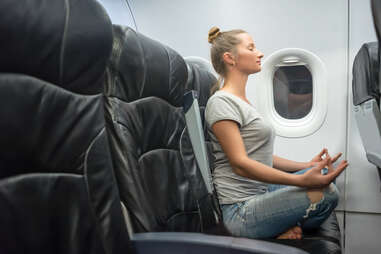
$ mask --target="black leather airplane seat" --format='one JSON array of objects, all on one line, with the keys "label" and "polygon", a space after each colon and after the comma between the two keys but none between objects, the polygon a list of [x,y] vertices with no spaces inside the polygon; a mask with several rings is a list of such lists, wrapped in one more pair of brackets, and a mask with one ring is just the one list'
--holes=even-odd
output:
[{"label": "black leather airplane seat", "polygon": [[203,72],[192,65],[187,65],[181,56],[171,49],[130,29],[114,25],[114,44],[112,56],[109,66],[110,80],[107,84],[106,89],[108,96],[107,110],[110,116],[110,137],[113,160],[122,202],[126,206],[134,232],[176,231],[191,232],[201,232],[201,222],[197,201],[206,195],[206,191],[196,165],[185,127],[184,115],[181,107],[183,94],[188,90],[198,90],[201,99],[201,103],[206,104],[209,93],[207,85],[203,86],[200,80],[211,83],[215,80],[213,76],[207,72]]},{"label": "black leather airplane seat", "polygon": [[[0,253],[241,253],[306,253],[298,249],[270,242],[196,233],[154,233],[158,231],[175,231],[204,232],[203,224],[209,220],[209,214],[202,212],[204,206],[214,208],[212,199],[203,199],[205,192],[189,141],[181,108],[183,94],[190,89],[198,91],[200,104],[205,106],[209,93],[209,88],[214,79],[211,74],[184,60],[175,51],[128,28],[112,26],[103,8],[95,0],[79,0],[19,1],[5,0],[0,2],[0,47],[3,52],[0,62],[0,97],[4,105],[0,109],[0,208]],[[313,243],[324,253],[328,253],[319,239]]]},{"label": "black leather airplane seat", "polygon": [[378,38],[378,42],[371,42],[363,44],[356,56],[353,65],[353,77],[352,84],[354,111],[357,124],[368,161],[376,166],[378,170],[380,178],[381,180],[381,135],[380,137],[381,125],[380,98],[380,52],[379,48],[381,23],[381,5],[380,1],[376,1],[372,0],[371,3],[373,18],[376,34]]},{"label": "black leather airplane seat", "polygon": [[0,148],[0,253],[120,253],[128,251],[129,238],[125,226],[115,179],[105,126],[104,99],[103,94],[91,95],[81,95],[98,93],[103,91],[105,67],[112,49],[112,25],[104,10],[95,0],[79,0],[19,1],[5,0],[0,2],[0,47],[2,52],[0,60],[0,96],[2,103],[0,110]]},{"label": "black leather airplane seat", "polygon": [[0,39],[0,46],[2,53],[0,61],[0,72],[20,73],[38,78],[77,93],[92,94],[103,92],[103,87],[105,67],[109,57],[112,43],[112,31],[109,19],[103,8],[92,0],[77,1],[73,0],[61,1],[12,1],[6,0],[1,3],[1,18],[0,28],[3,33]]},{"label": "black leather airplane seat", "polygon": [[368,100],[375,99],[378,105],[380,100],[380,94],[378,82],[379,78],[378,77],[379,69],[380,67],[378,57],[378,42],[370,42],[362,45],[354,60],[353,69],[353,78],[352,82],[353,94],[353,104],[356,106],[361,104]]},{"label": "black leather airplane seat", "polygon": [[371,42],[364,44],[356,55],[353,65],[353,73],[352,86],[354,110],[356,120],[359,131],[364,147],[368,161],[380,168],[381,166],[381,139],[380,135],[381,125],[380,101],[379,78],[379,61],[378,42]]},{"label": "black leather airplane seat", "polygon": [[[372,16],[375,29],[378,41],[378,44],[380,48],[381,38],[381,2],[378,0],[371,0],[371,4]],[[381,51],[378,51],[378,62],[380,62],[381,58]],[[378,80],[381,80],[381,71],[378,71]]]},{"label": "black leather airplane seat", "polygon": [[363,44],[356,56],[353,65],[353,77],[352,84],[354,111],[357,124],[368,161],[377,167],[380,179],[381,181],[381,123],[380,100],[380,79],[381,75],[380,66],[380,57],[381,53],[379,49],[380,44],[381,18],[381,2],[376,0],[372,0],[371,5],[374,24],[378,42],[371,42]]},{"label": "black leather airplane seat", "polygon": [[1,144],[3,145],[0,156],[2,177],[0,181],[0,253],[104,253],[108,252],[119,253],[127,249],[128,237],[119,201],[119,195],[116,186],[106,132],[103,107],[104,101],[102,96],[83,96],[69,92],[40,80],[20,74],[0,74],[0,97],[5,106],[0,109]]}]

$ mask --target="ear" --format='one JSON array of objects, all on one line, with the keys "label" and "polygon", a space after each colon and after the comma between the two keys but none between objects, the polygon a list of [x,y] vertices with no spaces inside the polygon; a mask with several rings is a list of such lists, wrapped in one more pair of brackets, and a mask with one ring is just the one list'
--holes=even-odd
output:
[{"label": "ear", "polygon": [[224,62],[228,64],[229,65],[235,65],[235,58],[233,54],[229,52],[225,52],[223,55],[223,58]]}]

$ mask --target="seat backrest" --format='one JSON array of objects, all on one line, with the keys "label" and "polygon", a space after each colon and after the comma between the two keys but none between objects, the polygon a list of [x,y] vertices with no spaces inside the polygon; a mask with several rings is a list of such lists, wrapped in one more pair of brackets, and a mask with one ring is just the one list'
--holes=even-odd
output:
[{"label": "seat backrest", "polygon": [[[380,48],[381,38],[381,2],[378,0],[371,0],[371,7],[373,20],[376,33],[378,40],[378,48]],[[379,91],[381,91],[381,71],[379,68],[378,73],[379,86]],[[381,52],[379,49],[378,54],[378,63],[380,63],[381,61]],[[380,104],[379,100],[378,103]],[[379,67],[380,69],[380,64]]]},{"label": "seat backrest", "polygon": [[94,0],[77,0],[29,1],[23,0],[19,1],[5,0],[1,2],[0,30],[4,33],[0,39],[0,48],[3,53],[0,62],[0,72],[20,73],[38,78],[77,93],[88,94],[103,93],[103,83],[105,68],[111,50],[112,36],[111,23],[103,8]]},{"label": "seat backrest", "polygon": [[[353,66],[353,78],[352,83],[354,111],[357,124],[365,150],[368,161],[377,166],[377,167],[381,167],[381,124],[380,101],[380,59],[379,42],[372,42],[364,44],[356,55]],[[371,0],[373,18],[377,36],[379,39],[380,35],[381,17],[379,12],[381,8],[380,2]]]},{"label": "seat backrest", "polygon": [[356,56],[354,60],[353,69],[352,71],[353,75],[352,85],[353,91],[353,103],[355,106],[359,105],[364,102],[371,99],[375,99],[379,104],[380,97],[380,93],[378,83],[378,74],[380,66],[378,59],[378,42],[371,42],[363,44]]},{"label": "seat backrest", "polygon": [[0,248],[0,253],[117,253],[128,250],[128,236],[123,221],[118,190],[115,181],[105,120],[103,88],[106,64],[109,59],[112,47],[112,28],[111,23],[103,8],[95,0],[68,0],[32,1],[26,0],[16,1],[6,0],[0,2],[0,47],[3,52],[0,62],[0,97],[2,104],[0,111],[1,150],[0,155]]},{"label": "seat backrest", "polygon": [[210,88],[216,80],[212,74],[192,63],[186,64],[182,57],[173,50],[128,28],[114,25],[114,43],[112,57],[108,70],[111,77],[106,89],[108,97],[107,109],[109,116],[108,123],[115,172],[122,201],[126,207],[134,232],[171,231],[183,231],[200,232],[202,228],[200,216],[199,201],[207,196],[207,191],[196,162],[185,124],[184,115],[182,108],[184,92],[195,89],[199,95],[201,107],[205,105],[210,93]]},{"label": "seat backrest", "polygon": [[354,109],[356,121],[365,150],[368,161],[379,167],[381,166],[381,115],[379,107],[379,101],[380,97],[379,90],[378,74],[379,70],[378,51],[378,43],[373,42],[364,44],[356,56],[354,61],[353,70],[353,81],[352,79]]}]

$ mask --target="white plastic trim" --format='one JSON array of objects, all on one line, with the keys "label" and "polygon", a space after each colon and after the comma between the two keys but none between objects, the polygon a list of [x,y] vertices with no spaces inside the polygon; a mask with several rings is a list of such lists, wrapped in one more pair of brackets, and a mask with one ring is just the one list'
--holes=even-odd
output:
[{"label": "white plastic trim", "polygon": [[[256,85],[257,101],[257,106],[259,111],[273,126],[278,136],[293,138],[305,137],[306,136],[311,135],[321,127],[325,120],[327,112],[327,96],[326,73],[324,65],[318,56],[306,50],[297,48],[287,48],[276,51],[272,54],[264,61],[261,73],[259,73],[257,81],[260,82]],[[305,117],[298,119],[286,119],[282,117],[277,113],[274,105],[273,88],[273,77],[276,69],[276,65],[283,64],[282,60],[290,57],[300,59],[311,72],[313,84],[313,102],[311,110]],[[288,66],[292,66],[295,64],[291,64]]]}]

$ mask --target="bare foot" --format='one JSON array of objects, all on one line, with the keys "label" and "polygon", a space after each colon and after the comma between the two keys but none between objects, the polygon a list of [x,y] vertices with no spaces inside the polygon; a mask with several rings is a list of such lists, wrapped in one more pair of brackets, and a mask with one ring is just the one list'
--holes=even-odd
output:
[{"label": "bare foot", "polygon": [[302,239],[302,231],[301,227],[297,226],[291,228],[290,229],[277,237],[277,239]]}]

